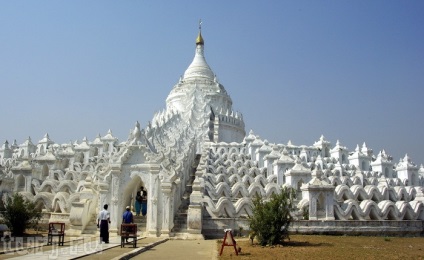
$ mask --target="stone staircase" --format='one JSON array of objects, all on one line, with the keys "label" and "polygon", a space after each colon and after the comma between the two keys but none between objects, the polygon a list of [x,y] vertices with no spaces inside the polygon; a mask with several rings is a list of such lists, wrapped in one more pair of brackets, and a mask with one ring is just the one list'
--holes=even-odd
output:
[{"label": "stone staircase", "polygon": [[136,216],[134,212],[134,224],[137,224],[137,231],[138,235],[142,235],[145,234],[146,230],[146,217],[148,216],[142,217],[144,216]]},{"label": "stone staircase", "polygon": [[187,233],[187,210],[184,212],[178,212],[174,219],[174,227],[172,230],[173,235],[176,236],[180,233]]},{"label": "stone staircase", "polygon": [[173,233],[186,233],[187,231],[187,219],[188,207],[190,203],[191,186],[190,184],[190,187],[187,187],[186,192],[183,196],[181,203],[181,204],[177,213],[174,218],[174,226],[172,230]]},{"label": "stone staircase", "polygon": [[192,192],[192,184],[195,178],[194,173],[190,178],[186,185],[185,193],[184,194],[181,201],[181,204],[174,218],[174,226],[171,232],[172,236],[176,237],[180,237],[185,235],[184,234],[188,233],[187,226],[187,218],[188,208],[190,204],[190,196]]}]

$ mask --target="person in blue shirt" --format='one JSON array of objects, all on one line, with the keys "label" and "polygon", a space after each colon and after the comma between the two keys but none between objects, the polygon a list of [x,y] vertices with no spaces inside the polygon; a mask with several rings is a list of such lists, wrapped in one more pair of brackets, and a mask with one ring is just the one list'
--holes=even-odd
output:
[{"label": "person in blue shirt", "polygon": [[130,206],[128,206],[127,205],[126,210],[123,215],[123,222],[121,223],[128,224],[133,223],[133,215],[130,209]]},{"label": "person in blue shirt", "polygon": [[[123,214],[123,219],[122,223],[127,224],[132,224],[133,222],[133,215],[130,209],[130,206],[128,206],[127,205],[126,210]],[[128,238],[126,238],[126,242],[128,242]]]}]

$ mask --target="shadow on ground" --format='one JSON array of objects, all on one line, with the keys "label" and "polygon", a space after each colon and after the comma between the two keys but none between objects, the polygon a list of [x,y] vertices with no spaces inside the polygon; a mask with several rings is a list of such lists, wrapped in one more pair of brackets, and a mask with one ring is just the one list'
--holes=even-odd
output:
[{"label": "shadow on ground", "polygon": [[329,247],[333,247],[334,245],[330,243],[312,243],[305,241],[306,242],[296,241],[288,241],[290,242],[286,242],[282,245],[285,247],[318,247],[322,246]]}]

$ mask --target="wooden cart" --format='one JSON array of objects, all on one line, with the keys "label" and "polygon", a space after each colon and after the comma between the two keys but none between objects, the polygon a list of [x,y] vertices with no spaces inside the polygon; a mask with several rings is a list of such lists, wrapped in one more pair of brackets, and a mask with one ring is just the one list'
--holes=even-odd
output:
[{"label": "wooden cart", "polygon": [[[134,248],[136,247],[137,243],[137,224],[121,224],[120,234],[121,238],[121,247],[124,247],[126,243],[132,243]],[[133,240],[128,242],[129,238]]]}]

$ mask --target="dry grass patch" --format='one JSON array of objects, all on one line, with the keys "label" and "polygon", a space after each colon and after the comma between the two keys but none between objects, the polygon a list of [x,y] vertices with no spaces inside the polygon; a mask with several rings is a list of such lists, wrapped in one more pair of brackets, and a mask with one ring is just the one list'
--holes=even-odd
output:
[{"label": "dry grass patch", "polygon": [[[309,235],[290,235],[290,241],[281,246],[269,246],[263,247],[255,243],[251,245],[249,240],[245,238],[235,238],[237,245],[241,250],[237,257],[234,251],[234,248],[229,246],[224,247],[222,256],[218,257],[219,260],[238,259],[305,259],[309,258],[320,259],[380,259],[383,257],[386,259],[424,259],[424,237],[375,237],[353,236],[331,236]],[[218,255],[221,249],[222,240],[219,240],[217,244]]]}]

